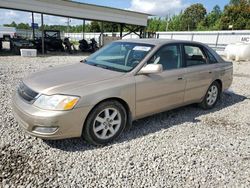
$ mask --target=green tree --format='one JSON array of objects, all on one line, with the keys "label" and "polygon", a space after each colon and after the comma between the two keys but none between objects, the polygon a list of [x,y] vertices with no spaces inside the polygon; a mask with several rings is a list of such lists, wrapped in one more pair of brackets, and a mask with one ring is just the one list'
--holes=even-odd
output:
[{"label": "green tree", "polygon": [[[230,0],[230,3],[228,4],[233,5],[237,5],[241,4],[242,0],[235,0]],[[243,0],[244,1],[249,4],[250,2],[250,0]]]},{"label": "green tree", "polygon": [[158,31],[160,23],[160,19],[159,21],[160,18],[158,18],[154,17],[156,18],[151,18],[148,20],[148,24],[147,31],[149,32],[153,32]]},{"label": "green tree", "polygon": [[28,23],[19,23],[16,28],[19,29],[26,29],[26,30],[31,28]]},{"label": "green tree", "polygon": [[148,24],[147,31],[149,32],[164,31],[166,31],[167,24],[167,20],[163,18],[157,17],[153,17],[155,18],[151,18],[148,20]]},{"label": "green tree", "polygon": [[101,29],[99,23],[96,21],[92,21],[90,25],[90,31],[93,32],[101,32]]},{"label": "green tree", "polygon": [[230,0],[230,4],[233,5],[238,5],[240,2],[240,0]]},{"label": "green tree", "polygon": [[114,23],[104,22],[103,24],[103,28],[105,32],[117,32],[121,29],[120,28],[119,24]]},{"label": "green tree", "polygon": [[5,27],[15,27],[16,29],[17,25],[14,21],[10,24],[4,24]]},{"label": "green tree", "polygon": [[168,31],[180,31],[184,30],[184,28],[182,24],[183,20],[182,22],[183,16],[181,12],[180,14],[176,15],[173,16],[170,20],[168,24]]},{"label": "green tree", "polygon": [[248,0],[239,0],[239,2],[230,3],[230,4],[226,6],[220,20],[220,24],[222,29],[227,30],[229,26],[229,25],[233,25],[233,29],[237,30],[248,29],[249,29],[250,11],[250,4]]},{"label": "green tree", "polygon": [[209,14],[207,14],[207,15],[202,21],[198,23],[197,28],[197,30],[219,30],[220,28],[220,19],[222,15],[222,12],[219,6],[217,4]]},{"label": "green tree", "polygon": [[168,22],[169,18],[163,18],[161,21],[160,28],[159,26],[159,31],[167,31],[168,27],[167,29],[168,25]]},{"label": "green tree", "polygon": [[185,10],[183,14],[182,21],[182,23],[186,29],[187,30],[194,30],[196,29],[198,24],[203,20],[204,20],[205,16],[207,13],[207,12],[203,5],[199,3],[192,5],[186,9]]}]

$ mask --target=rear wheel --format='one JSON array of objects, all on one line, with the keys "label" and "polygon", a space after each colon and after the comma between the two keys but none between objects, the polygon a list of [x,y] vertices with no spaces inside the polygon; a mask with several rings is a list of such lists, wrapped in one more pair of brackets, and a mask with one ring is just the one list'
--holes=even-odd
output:
[{"label": "rear wheel", "polygon": [[216,104],[219,98],[221,90],[220,85],[219,86],[218,82],[213,82],[210,86],[203,100],[200,104],[200,106],[204,109],[209,109],[213,108]]},{"label": "rear wheel", "polygon": [[107,101],[100,104],[93,109],[89,115],[84,126],[83,134],[83,138],[87,140],[89,142],[96,145],[104,145],[112,141],[119,136],[124,129],[126,124],[127,116],[125,108],[118,102],[116,101]]}]

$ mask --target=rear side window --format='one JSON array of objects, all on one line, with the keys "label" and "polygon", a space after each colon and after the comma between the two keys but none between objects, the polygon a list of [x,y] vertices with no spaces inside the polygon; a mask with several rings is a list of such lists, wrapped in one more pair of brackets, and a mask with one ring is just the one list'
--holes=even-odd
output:
[{"label": "rear side window", "polygon": [[218,62],[211,52],[207,50],[206,50],[208,57],[210,65],[211,64],[213,64],[218,63]]},{"label": "rear side window", "polygon": [[200,47],[196,46],[189,45],[185,45],[184,47],[185,53],[186,65],[187,67],[191,66],[195,66],[205,64],[207,63],[205,54],[204,53]]}]

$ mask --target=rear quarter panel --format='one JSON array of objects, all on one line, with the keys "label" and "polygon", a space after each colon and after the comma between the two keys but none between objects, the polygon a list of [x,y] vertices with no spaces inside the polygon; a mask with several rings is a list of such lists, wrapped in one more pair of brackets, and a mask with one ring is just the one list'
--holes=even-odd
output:
[{"label": "rear quarter panel", "polygon": [[231,86],[233,79],[233,64],[232,62],[228,62],[224,61],[224,62],[219,63],[220,67],[220,79],[222,82],[222,91],[226,90],[227,89]]},{"label": "rear quarter panel", "polygon": [[214,68],[215,68],[214,80],[218,79],[222,81],[222,91],[223,91],[227,89],[231,86],[233,79],[233,63],[231,62],[226,61],[214,50],[206,45],[204,45],[207,50],[211,52],[213,56],[217,59],[218,63],[216,63]]}]

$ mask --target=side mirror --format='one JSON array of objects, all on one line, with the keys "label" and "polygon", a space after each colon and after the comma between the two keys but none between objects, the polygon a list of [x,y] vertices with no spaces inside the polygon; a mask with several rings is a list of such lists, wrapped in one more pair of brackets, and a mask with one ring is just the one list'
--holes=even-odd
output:
[{"label": "side mirror", "polygon": [[163,70],[163,68],[161,64],[147,64],[146,66],[141,69],[138,73],[139,74],[154,74],[161,73]]}]

